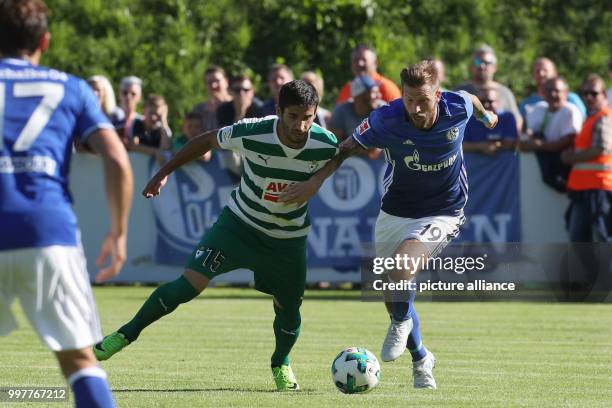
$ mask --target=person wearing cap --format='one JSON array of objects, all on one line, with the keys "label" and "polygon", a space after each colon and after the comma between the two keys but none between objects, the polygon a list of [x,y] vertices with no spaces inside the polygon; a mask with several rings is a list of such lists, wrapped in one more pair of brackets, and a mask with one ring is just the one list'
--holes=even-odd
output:
[{"label": "person wearing cap", "polygon": [[352,100],[342,103],[336,107],[333,111],[330,123],[330,129],[337,137],[340,142],[352,134],[355,128],[375,109],[385,104],[380,91],[380,83],[369,76],[363,75],[355,78],[351,83],[351,96]]},{"label": "person wearing cap", "polygon": [[[380,98],[386,102],[388,102],[401,97],[401,92],[398,86],[390,79],[378,73],[377,57],[375,51],[371,47],[361,44],[355,47],[351,55],[351,69],[355,77],[366,75],[379,82],[379,89],[381,94]],[[352,96],[351,87],[351,83],[349,80],[342,88],[336,100],[337,105],[349,100]]]},{"label": "person wearing cap", "polygon": [[124,118],[115,124],[117,131],[123,142],[127,145],[132,136],[132,127],[135,119],[142,119],[142,117],[136,110],[139,103],[142,97],[142,80],[135,76],[127,76],[122,79],[120,83],[120,106],[124,113]]}]

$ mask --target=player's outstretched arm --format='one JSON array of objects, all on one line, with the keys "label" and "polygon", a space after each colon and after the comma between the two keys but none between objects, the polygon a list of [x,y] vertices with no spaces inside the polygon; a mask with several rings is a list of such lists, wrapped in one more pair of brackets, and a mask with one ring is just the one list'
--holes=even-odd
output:
[{"label": "player's outstretched arm", "polygon": [[159,195],[162,187],[165,185],[168,176],[175,170],[185,164],[199,158],[209,151],[215,148],[219,148],[217,137],[218,129],[214,129],[206,132],[192,139],[157,172],[146,185],[142,193],[146,198],[150,198]]},{"label": "player's outstretched arm", "polygon": [[[87,143],[95,152],[101,155],[103,162],[107,199],[111,221],[111,230],[104,239],[96,263],[100,270],[96,277],[96,282],[103,282],[116,276],[120,271],[126,259],[127,253],[127,238],[128,220],[133,194],[133,177],[128,155],[118,136],[113,130],[105,129],[100,129],[88,138]],[[110,256],[110,263],[106,268],[102,267]]]},{"label": "player's outstretched arm", "polygon": [[472,94],[468,94],[472,101],[474,108],[474,116],[480,121],[488,128],[490,129],[494,128],[497,124],[498,120],[498,116],[493,112],[485,109],[478,97]]},{"label": "player's outstretched arm", "polygon": [[324,181],[340,167],[344,160],[353,155],[362,153],[366,150],[352,137],[349,137],[340,144],[338,154],[332,159],[326,163],[324,167],[314,174],[309,180],[302,182],[293,184],[284,191],[278,199],[285,204],[296,204],[300,205],[314,196],[320,188]]}]

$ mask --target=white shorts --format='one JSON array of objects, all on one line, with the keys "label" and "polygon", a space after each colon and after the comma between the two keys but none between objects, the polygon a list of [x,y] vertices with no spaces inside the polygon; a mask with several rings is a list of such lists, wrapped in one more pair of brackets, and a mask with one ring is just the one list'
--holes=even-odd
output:
[{"label": "white shorts", "polygon": [[85,258],[80,247],[51,246],[47,247],[0,251],[0,335],[6,335],[18,326],[11,310],[12,301],[15,297],[19,298],[22,308],[43,342],[53,351],[81,349],[92,345],[102,339],[100,325],[87,271]]},{"label": "white shorts", "polygon": [[415,219],[393,216],[380,209],[375,228],[376,255],[380,257],[389,257],[393,256],[398,246],[404,241],[410,239],[415,239],[426,244],[431,244],[429,257],[435,257],[447,246],[450,241],[458,236],[460,227],[465,221],[464,215],[454,216],[434,216]]}]

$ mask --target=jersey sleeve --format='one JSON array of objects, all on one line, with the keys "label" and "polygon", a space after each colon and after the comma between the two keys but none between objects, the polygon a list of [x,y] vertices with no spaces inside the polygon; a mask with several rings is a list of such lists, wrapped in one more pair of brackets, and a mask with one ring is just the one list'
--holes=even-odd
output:
[{"label": "jersey sleeve", "polygon": [[465,106],[466,112],[467,117],[470,118],[473,114],[473,103],[471,97],[471,95],[467,92],[463,90],[459,90],[457,93],[463,98]]},{"label": "jersey sleeve", "polygon": [[274,120],[275,116],[273,116],[245,118],[240,120],[232,125],[227,126],[220,128],[217,134],[217,139],[219,146],[223,149],[231,150],[240,153],[243,148],[242,137],[260,133],[265,130],[272,133],[275,122]]},{"label": "jersey sleeve", "polygon": [[77,87],[80,97],[80,111],[77,112],[75,131],[76,136],[85,141],[91,134],[100,129],[114,129],[108,118],[104,114],[101,109],[97,98],[87,83],[79,78]]},{"label": "jersey sleeve", "polygon": [[236,124],[219,128],[217,135],[217,141],[219,145],[222,149],[235,151],[239,151],[242,144],[240,138],[236,137],[234,127]]},{"label": "jersey sleeve", "polygon": [[355,140],[360,145],[365,149],[376,147],[380,147],[381,141],[376,135],[375,131],[372,125],[376,122],[375,111],[370,114],[368,118],[364,119],[361,123],[353,132],[352,136]]}]

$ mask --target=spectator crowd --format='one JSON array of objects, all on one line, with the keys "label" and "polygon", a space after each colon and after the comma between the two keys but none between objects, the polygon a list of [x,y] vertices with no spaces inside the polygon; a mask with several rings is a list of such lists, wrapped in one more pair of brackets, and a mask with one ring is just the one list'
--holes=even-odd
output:
[{"label": "spectator crowd", "polygon": [[[572,242],[610,241],[612,233],[612,112],[608,106],[612,93],[612,88],[606,89],[605,79],[593,73],[586,77],[577,92],[573,92],[564,78],[559,75],[554,61],[544,57],[536,58],[532,66],[534,92],[518,102],[516,96],[509,87],[494,80],[499,66],[494,50],[485,44],[473,52],[470,62],[470,78],[454,88],[477,95],[486,108],[497,113],[499,120],[497,128],[488,129],[472,118],[465,131],[464,150],[493,157],[500,151],[514,150],[536,154],[543,182],[552,189],[569,195],[571,204],[566,221]],[[168,103],[162,95],[152,94],[143,96],[143,81],[135,76],[127,76],[119,82],[119,104],[117,104],[113,87],[107,77],[96,75],[87,79],[98,98],[102,109],[112,122],[127,150],[152,155],[162,162],[201,132],[229,125],[242,119],[275,114],[280,87],[295,78],[294,72],[286,64],[273,64],[266,74],[269,97],[264,100],[258,98],[252,77],[242,74],[229,77],[223,67],[211,66],[202,74],[207,97],[184,114],[179,133],[174,135],[168,122]],[[376,50],[365,45],[357,45],[351,55],[350,68],[352,75],[341,88],[334,107],[318,107],[315,123],[334,132],[340,141],[347,138],[370,112],[392,100],[403,97],[395,82],[379,73]],[[230,174],[238,181],[241,167],[240,158],[231,152],[218,152]],[[317,72],[307,71],[298,76],[314,85],[322,99],[324,88],[323,78]],[[443,91],[447,89],[443,61],[435,58]],[[368,151],[369,159],[378,159],[380,151]],[[612,60],[608,67],[609,76],[612,80]],[[209,154],[200,159],[206,162],[212,158]]]}]

